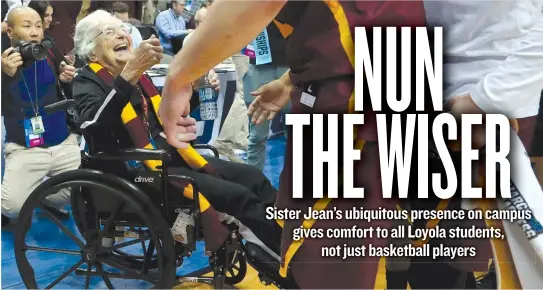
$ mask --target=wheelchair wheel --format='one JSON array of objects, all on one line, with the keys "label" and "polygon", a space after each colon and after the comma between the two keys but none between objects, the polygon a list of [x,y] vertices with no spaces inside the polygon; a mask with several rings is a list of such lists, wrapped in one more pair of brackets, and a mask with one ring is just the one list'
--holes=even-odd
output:
[{"label": "wheelchair wheel", "polygon": [[[141,243],[141,251],[139,254],[132,251],[130,253],[119,249],[111,252],[111,257],[115,262],[124,267],[133,270],[141,270],[158,269],[158,262],[157,255],[155,252],[154,244],[152,242],[148,244]],[[88,205],[83,197],[85,194],[81,188],[72,189],[71,200],[73,214],[76,225],[80,232],[83,232],[83,224],[87,223],[87,227],[96,225],[96,223],[85,221],[94,215],[94,208]],[[182,254],[182,250],[176,248],[175,251],[177,258],[175,262],[175,268],[180,267],[183,262]],[[143,255],[149,251],[153,252],[153,255]]]},{"label": "wheelchair wheel", "polygon": [[247,273],[247,261],[245,257],[245,253],[241,250],[237,250],[230,255],[228,264],[226,269],[225,278],[225,283],[229,285],[234,285],[242,282],[245,277]]},{"label": "wheelchair wheel", "polygon": [[[60,288],[82,288],[82,284],[76,287],[60,284],[72,273],[85,276],[85,289],[98,283],[91,283],[92,277],[100,277],[108,288],[114,288],[111,279],[121,279],[140,280],[151,284],[156,288],[171,288],[175,281],[175,262],[170,258],[174,255],[173,240],[166,222],[155,207],[142,197],[143,193],[139,192],[121,179],[113,176],[107,176],[97,171],[83,170],[75,170],[61,174],[49,179],[34,190],[24,205],[17,221],[17,229],[14,233],[16,262],[23,282],[27,288],[32,289],[59,287]],[[47,197],[67,188],[84,188],[90,196],[99,193],[101,198],[107,197],[107,204],[112,205],[104,218],[104,210],[82,210],[81,204],[72,204],[75,225],[59,221],[45,206]],[[133,269],[119,262],[112,253],[126,247],[147,241],[156,248],[156,270],[150,271]],[[68,249],[57,249],[59,238],[55,238],[55,247],[44,247],[27,245],[27,237],[33,240],[30,229],[33,224],[33,220],[43,226],[44,221],[34,215],[36,209],[60,229],[56,232],[65,234],[65,240],[71,240],[74,245]],[[58,270],[60,277],[49,283],[50,279],[42,283],[47,285],[39,285],[41,277],[40,269],[34,269],[29,259],[34,251],[52,253],[69,256],[75,264],[67,269]],[[104,237],[116,235],[115,225],[117,217],[128,208],[140,222],[138,236],[132,241],[109,245],[104,243]],[[95,198],[78,199],[90,208]],[[75,279],[66,279],[72,284]],[[77,228],[79,232],[71,230]],[[146,257],[153,257],[152,253]]]}]

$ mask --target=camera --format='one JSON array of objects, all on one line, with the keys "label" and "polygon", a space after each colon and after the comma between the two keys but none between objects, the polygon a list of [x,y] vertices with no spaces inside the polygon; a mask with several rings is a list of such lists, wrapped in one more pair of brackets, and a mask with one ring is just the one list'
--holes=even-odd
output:
[{"label": "camera", "polygon": [[24,63],[29,63],[45,59],[47,58],[47,48],[45,44],[36,42],[27,42],[21,41],[14,46],[14,52],[20,53]]}]

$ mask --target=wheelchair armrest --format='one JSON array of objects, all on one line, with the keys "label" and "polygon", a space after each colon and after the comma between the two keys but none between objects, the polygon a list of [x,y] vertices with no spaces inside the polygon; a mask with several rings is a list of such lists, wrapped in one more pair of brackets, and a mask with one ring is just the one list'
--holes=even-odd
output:
[{"label": "wheelchair armrest", "polygon": [[170,161],[171,156],[166,150],[144,149],[128,149],[124,150],[120,150],[114,153],[108,153],[102,152],[88,157],[92,160],[103,161],[127,161],[134,160],[138,161],[153,160],[160,160],[164,162]]},{"label": "wheelchair armrest", "polygon": [[218,151],[214,146],[206,144],[196,144],[192,145],[194,149],[200,149],[209,150],[213,152],[215,158],[220,158],[219,152]]}]

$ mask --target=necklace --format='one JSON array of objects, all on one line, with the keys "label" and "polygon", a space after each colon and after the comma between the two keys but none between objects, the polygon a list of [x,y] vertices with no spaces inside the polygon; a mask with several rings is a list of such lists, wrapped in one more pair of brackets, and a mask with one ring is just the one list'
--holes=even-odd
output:
[{"label": "necklace", "polygon": [[143,117],[143,121],[146,129],[149,135],[149,137],[151,137],[151,133],[149,121],[149,113],[148,115],[149,107],[148,102],[140,87],[139,83],[137,86],[136,84],[136,90],[137,88],[139,94],[141,97],[142,101]]},{"label": "necklace", "polygon": [[35,61],[33,65],[34,67],[34,87],[35,103],[33,102],[32,97],[30,90],[28,86],[22,70],[18,70],[22,78],[29,97],[30,102],[36,118],[39,114],[39,104],[38,100],[37,83],[37,68],[36,63]]}]

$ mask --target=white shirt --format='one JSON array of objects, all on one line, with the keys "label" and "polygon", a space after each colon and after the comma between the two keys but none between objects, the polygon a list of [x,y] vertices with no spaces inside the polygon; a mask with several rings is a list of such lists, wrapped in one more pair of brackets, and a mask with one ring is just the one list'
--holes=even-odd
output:
[{"label": "white shirt", "polygon": [[474,102],[486,113],[503,113],[512,118],[522,118],[537,115],[539,106],[540,95],[543,88],[543,19],[542,14],[543,0],[503,0],[487,1],[444,0],[440,1],[424,1],[429,26],[443,26],[444,34],[444,95],[446,99],[456,96],[470,94]]},{"label": "white shirt", "polygon": [[7,21],[7,16],[11,10],[12,10],[17,7],[28,6],[28,5],[31,0],[8,0],[6,1],[9,7],[5,17],[3,21]]}]

